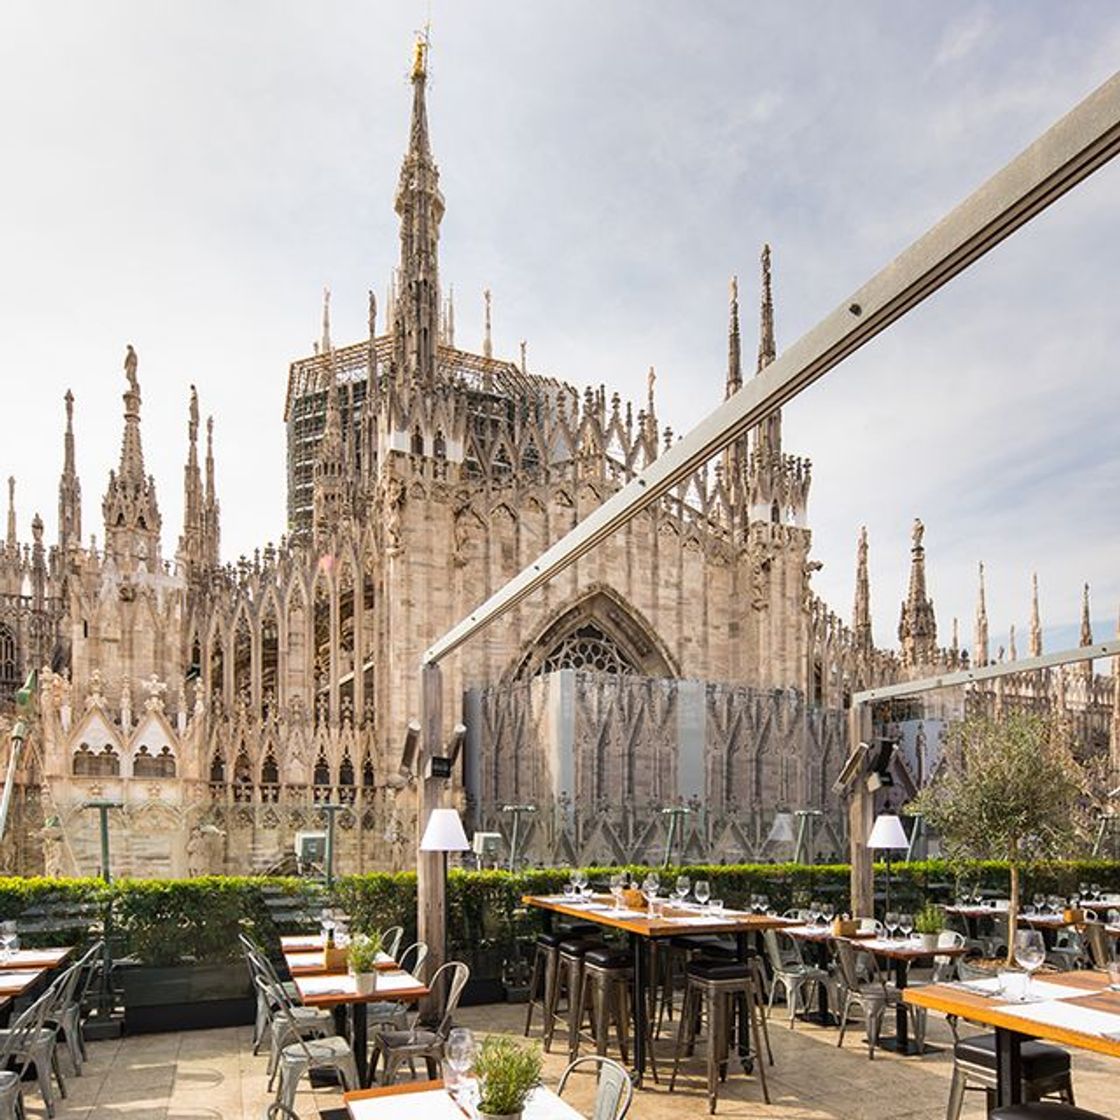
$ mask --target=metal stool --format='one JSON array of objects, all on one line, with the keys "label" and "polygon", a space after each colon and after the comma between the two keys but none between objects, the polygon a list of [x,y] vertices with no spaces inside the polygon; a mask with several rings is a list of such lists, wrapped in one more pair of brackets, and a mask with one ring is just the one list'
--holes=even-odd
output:
[{"label": "metal stool", "polygon": [[590,939],[576,938],[561,941],[557,948],[558,956],[556,979],[552,989],[550,1002],[546,1005],[544,1047],[546,1052],[550,1051],[558,1010],[561,989],[567,994],[568,1008],[567,1014],[568,1022],[569,1052],[578,1047],[579,1022],[576,1016],[576,1007],[583,980],[583,955],[590,949],[601,948],[602,942]]},{"label": "metal stool", "polygon": [[[628,950],[603,947],[588,949],[583,958],[583,980],[576,1009],[575,1020],[582,1031],[585,1012],[590,1012],[592,1037],[598,1055],[605,1056],[608,1048],[610,1023],[613,1017],[620,1053],[624,1063],[628,1063],[628,1025],[630,1021],[633,977],[632,956]],[[652,1041],[651,1025],[647,1017],[646,1043],[652,1076],[655,1082],[659,1081]],[[576,1035],[576,1049],[571,1051],[569,1060],[574,1061],[578,1053],[579,1033]]]},{"label": "metal stool", "polygon": [[[965,1092],[969,1087],[984,1088],[988,1095],[988,1108],[993,1108],[996,1085],[996,1053],[994,1032],[963,1038],[956,1043],[953,1050],[954,1063],[946,1116],[948,1120],[959,1120]],[[1042,1097],[1057,1093],[1068,1106],[1074,1104],[1070,1056],[1062,1047],[1038,1041],[1024,1041],[1021,1045],[1021,1072],[1023,1095],[1031,1102]]]},{"label": "metal stool", "polygon": [[553,993],[557,980],[559,960],[559,946],[566,936],[561,933],[543,933],[537,936],[533,963],[529,986],[529,998],[524,1033],[527,1038],[530,1033],[534,1007],[540,1006],[543,1018],[542,1033],[547,1035],[549,1008],[555,1005]]},{"label": "metal stool", "polygon": [[681,1013],[674,1064],[669,1089],[673,1091],[682,1053],[693,1053],[698,1020],[702,1005],[706,1006],[708,1030],[707,1061],[707,1086],[710,1113],[715,1113],[720,1081],[726,1079],[733,1012],[732,1007],[737,1006],[740,1018],[740,1030],[745,1030],[748,1022],[753,1038],[753,1046],[764,1102],[770,1103],[762,1057],[757,996],[755,992],[757,970],[753,964],[701,958],[688,964],[685,998]]}]

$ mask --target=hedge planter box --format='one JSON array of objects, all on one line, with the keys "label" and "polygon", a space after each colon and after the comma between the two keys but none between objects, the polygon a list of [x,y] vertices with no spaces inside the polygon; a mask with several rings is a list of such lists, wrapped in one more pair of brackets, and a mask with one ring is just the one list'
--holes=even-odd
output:
[{"label": "hedge planter box", "polygon": [[253,1024],[255,1016],[255,1003],[245,962],[236,962],[154,967],[126,963],[118,966],[115,971],[123,989],[125,1012],[124,1026],[127,1035],[175,1030],[202,1029]]}]

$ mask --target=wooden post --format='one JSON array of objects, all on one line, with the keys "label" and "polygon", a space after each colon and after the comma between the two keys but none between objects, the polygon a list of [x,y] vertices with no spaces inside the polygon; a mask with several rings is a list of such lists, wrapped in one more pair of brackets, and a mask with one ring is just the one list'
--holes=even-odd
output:
[{"label": "wooden post", "polygon": [[[850,887],[852,916],[874,917],[873,876],[871,854],[866,842],[871,829],[873,799],[867,788],[865,776],[861,772],[848,787],[849,804],[848,808],[850,859]],[[849,712],[849,751],[854,750],[859,742],[871,742],[871,713],[869,705],[853,703]]]},{"label": "wooden post", "polygon": [[[419,852],[420,841],[432,810],[440,805],[444,781],[428,777],[429,760],[441,754],[442,716],[442,672],[437,662],[424,665],[421,674],[421,709],[422,741],[416,765],[418,797],[416,844],[417,854],[417,915],[418,939],[428,944],[427,972],[430,976],[446,961],[446,891],[445,870],[446,852]],[[437,1002],[431,996],[421,1007],[425,1014],[435,1008]]]}]

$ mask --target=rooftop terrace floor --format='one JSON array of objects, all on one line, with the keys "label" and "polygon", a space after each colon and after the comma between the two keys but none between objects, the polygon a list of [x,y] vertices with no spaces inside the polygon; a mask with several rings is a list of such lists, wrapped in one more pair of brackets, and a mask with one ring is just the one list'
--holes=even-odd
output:
[{"label": "rooftop terrace floor", "polygon": [[[880,1049],[870,1062],[858,1023],[850,1027],[842,1050],[836,1047],[837,1030],[799,1022],[791,1033],[779,1010],[770,1026],[776,1065],[767,1069],[772,1104],[762,1105],[757,1078],[732,1073],[721,1092],[717,1115],[724,1118],[783,1118],[807,1120],[943,1120],[951,1070],[950,1035],[942,1018],[930,1015],[929,1040],[939,1052],[906,1059]],[[266,1056],[251,1054],[251,1030],[247,1027],[160,1034],[89,1043],[90,1055],[83,1077],[66,1077],[70,1097],[55,1111],[59,1120],[262,1120],[270,1096],[266,1089]],[[637,1093],[630,1115],[635,1120],[680,1120],[707,1117],[702,1048],[672,1095],[654,1084]],[[1074,1086],[1078,1105],[1115,1115],[1119,1066],[1114,1060],[1074,1051]],[[525,1006],[498,1004],[462,1009],[458,1021],[478,1032],[522,1033]],[[310,1120],[343,1106],[339,1090],[309,1088],[305,1080],[296,1100],[299,1117]],[[572,1085],[571,1102],[587,1114],[594,1087],[590,1075]],[[545,1082],[553,1087],[566,1063],[558,1039],[545,1064]],[[971,1120],[985,1116],[983,1093],[968,1093],[963,1116]],[[667,1081],[672,1044],[665,1031],[656,1049]],[[45,1117],[45,1110],[34,1087],[26,1095],[29,1117]]]}]

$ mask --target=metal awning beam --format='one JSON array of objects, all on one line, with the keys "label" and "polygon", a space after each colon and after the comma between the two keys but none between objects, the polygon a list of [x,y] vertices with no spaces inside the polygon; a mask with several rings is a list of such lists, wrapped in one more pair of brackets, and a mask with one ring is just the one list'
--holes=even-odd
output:
[{"label": "metal awning beam", "polygon": [[851,700],[852,706],[899,697],[915,695],[947,688],[1102,658],[1120,656],[1120,639],[1031,658],[1005,662],[947,674],[860,691],[852,694]]},{"label": "metal awning beam", "polygon": [[1120,72],[1110,78],[817,325],[643,471],[426,650],[422,662],[433,665],[610,536],[649,505],[685,481],[706,462],[811,383],[818,379],[1117,154],[1120,149]]}]

